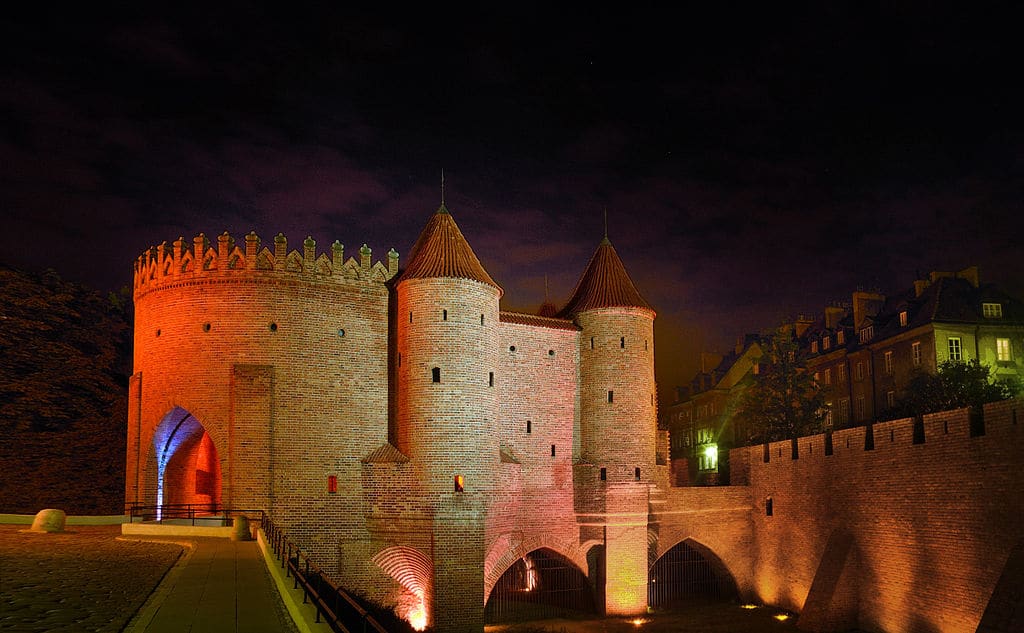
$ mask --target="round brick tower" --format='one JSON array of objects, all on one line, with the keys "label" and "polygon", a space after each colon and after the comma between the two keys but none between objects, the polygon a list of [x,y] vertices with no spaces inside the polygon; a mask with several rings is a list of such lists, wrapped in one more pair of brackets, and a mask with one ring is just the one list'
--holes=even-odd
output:
[{"label": "round brick tower", "polygon": [[572,318],[582,329],[580,340],[580,381],[581,449],[583,461],[603,470],[607,482],[639,481],[648,483],[652,480],[655,464],[656,419],[653,330],[654,311],[637,290],[610,241],[605,237],[596,250],[567,304],[560,313],[563,318]]},{"label": "round brick tower", "polygon": [[502,291],[481,264],[443,203],[427,224],[410,252],[409,263],[396,283],[397,389],[395,443],[414,463],[422,491],[429,494],[464,492],[472,496],[493,490],[499,461],[498,439],[494,431],[499,402],[495,373],[499,365],[499,301]]}]

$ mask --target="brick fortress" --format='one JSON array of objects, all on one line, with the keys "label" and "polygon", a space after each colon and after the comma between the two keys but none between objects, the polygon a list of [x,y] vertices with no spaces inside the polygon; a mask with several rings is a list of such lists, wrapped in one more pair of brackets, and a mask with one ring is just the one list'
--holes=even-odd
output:
[{"label": "brick fortress", "polygon": [[[267,248],[253,232],[238,246],[225,232],[212,247],[203,235],[147,250],[135,263],[135,356],[129,403],[126,502],[142,504],[219,503],[233,508],[263,508],[345,586],[390,606],[415,625],[442,631],[482,631],[488,601],[512,580],[528,592],[544,579],[536,560],[559,561],[578,574],[594,607],[612,616],[645,613],[667,559],[684,549],[704,562],[720,586],[743,597],[805,612],[800,624],[812,630],[972,630],[982,616],[1001,617],[998,585],[1023,564],[1021,495],[1023,457],[1016,402],[998,409],[988,437],[968,437],[954,417],[923,445],[904,446],[900,421],[892,422],[893,451],[866,453],[855,428],[836,457],[811,442],[798,461],[778,460],[774,449],[738,449],[733,457],[734,487],[670,488],[667,432],[657,430],[652,307],[641,297],[608,239],[601,241],[564,308],[546,304],[534,315],[500,310],[501,289],[485,270],[443,204],[425,226],[402,269],[394,249],[376,264],[365,245],[348,261],[339,242],[319,256],[312,238],[290,252],[282,234]],[[893,566],[879,568],[895,546],[905,564],[916,556],[936,512],[916,502],[940,503],[970,516],[963,531],[940,524],[928,555],[915,566],[913,592],[937,560],[950,565],[972,599],[951,604],[948,586],[931,583],[912,605],[903,589],[897,604],[885,596],[908,583]],[[897,480],[897,455],[931,478],[928,499],[899,500],[920,490]],[[867,509],[880,503],[911,536],[878,530]],[[999,473],[994,490],[982,486],[986,471]],[[964,468],[953,477],[942,466],[949,458]],[[832,490],[842,481],[852,486],[844,495]]]}]

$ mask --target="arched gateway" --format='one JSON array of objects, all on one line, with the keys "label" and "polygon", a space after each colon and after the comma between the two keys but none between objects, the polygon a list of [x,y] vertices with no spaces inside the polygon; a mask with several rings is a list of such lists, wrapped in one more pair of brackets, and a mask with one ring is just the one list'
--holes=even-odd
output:
[{"label": "arched gateway", "polygon": [[155,430],[152,442],[149,464],[150,477],[155,478],[155,505],[160,506],[172,506],[189,505],[197,512],[212,511],[221,503],[222,486],[221,467],[217,449],[211,437],[198,419],[182,407],[176,407],[165,415]]}]

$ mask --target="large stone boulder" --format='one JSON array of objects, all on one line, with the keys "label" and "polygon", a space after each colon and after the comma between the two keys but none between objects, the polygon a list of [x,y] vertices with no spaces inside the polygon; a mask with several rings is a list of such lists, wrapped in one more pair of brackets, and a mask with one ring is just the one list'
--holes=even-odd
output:
[{"label": "large stone boulder", "polygon": [[66,521],[66,516],[65,512],[59,509],[45,509],[38,512],[35,516],[33,522],[29,531],[35,532],[56,533],[63,532]]}]

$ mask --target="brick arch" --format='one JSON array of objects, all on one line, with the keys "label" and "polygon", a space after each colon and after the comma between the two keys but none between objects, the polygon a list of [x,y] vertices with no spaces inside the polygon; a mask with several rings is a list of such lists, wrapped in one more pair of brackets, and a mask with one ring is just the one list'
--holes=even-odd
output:
[{"label": "brick arch", "polygon": [[[738,593],[739,587],[736,576],[729,567],[716,552],[705,544],[692,537],[688,536],[674,541],[670,546],[666,547],[662,545],[665,541],[659,541],[659,546],[656,550],[658,555],[649,561],[648,572],[668,552],[680,544],[685,543],[698,552],[708,563],[718,577],[729,582]],[[652,532],[649,532],[649,544],[650,544]]]},{"label": "brick arch", "polygon": [[429,555],[418,549],[407,546],[392,546],[381,550],[370,559],[376,565],[402,587],[403,593],[398,599],[395,608],[397,614],[409,622],[417,631],[429,624],[429,616],[433,611],[433,563]]},{"label": "brick arch", "polygon": [[485,605],[497,581],[517,560],[538,549],[549,549],[570,561],[586,576],[587,564],[586,551],[573,541],[560,540],[552,535],[540,534],[523,535],[516,533],[507,533],[498,537],[490,547],[484,561],[484,590],[483,601]]},{"label": "brick arch", "polygon": [[184,407],[175,406],[170,408],[152,428],[145,443],[146,449],[144,460],[145,504],[195,503],[217,505],[222,502],[224,479],[222,469],[226,447],[215,439],[209,426]]}]

